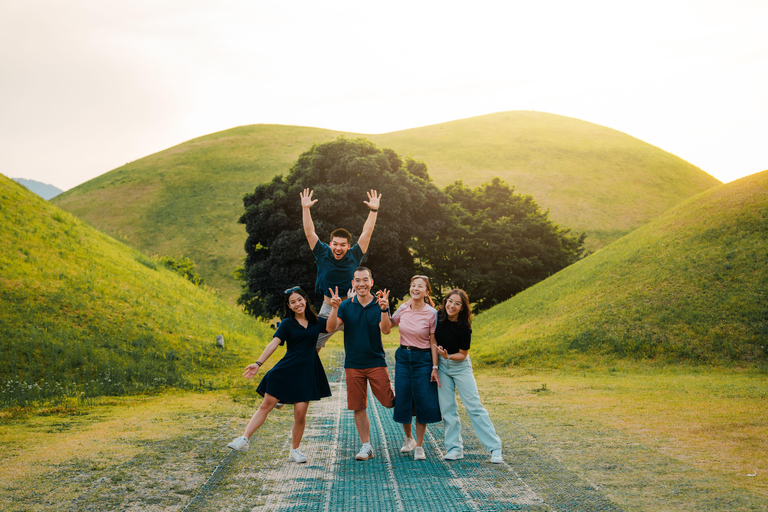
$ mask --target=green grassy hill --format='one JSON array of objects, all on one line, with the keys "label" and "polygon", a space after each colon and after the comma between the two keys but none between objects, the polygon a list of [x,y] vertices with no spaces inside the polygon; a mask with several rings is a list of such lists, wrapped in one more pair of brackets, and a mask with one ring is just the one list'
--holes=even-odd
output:
[{"label": "green grassy hill", "polygon": [[[401,155],[425,161],[435,182],[442,187],[458,179],[475,186],[499,175],[519,192],[532,195],[543,209],[550,209],[552,219],[563,227],[588,233],[587,247],[595,250],[631,231],[685,199],[719,184],[715,178],[674,156],[618,131],[571,118],[535,112],[506,112],[381,135],[344,134],[350,137],[364,136],[381,147],[390,147]],[[150,254],[192,257],[208,283],[222,290],[224,296],[232,301],[240,292],[232,273],[244,256],[245,227],[236,223],[243,210],[242,197],[260,183],[289,170],[296,158],[313,144],[335,139],[341,132],[312,128],[274,125],[255,125],[231,129],[201,137],[130,163],[59,195],[53,202],[100,229]]]},{"label": "green grassy hill", "polygon": [[[170,386],[198,385],[200,379],[219,381],[230,378],[245,360],[252,360],[271,335],[271,330],[218,297],[212,290],[197,287],[151,259],[100,232],[41,198],[0,174],[0,398],[4,407],[34,401],[150,390]],[[215,335],[225,336],[225,350],[215,347]]]},{"label": "green grassy hill", "polygon": [[677,361],[731,363],[768,367],[768,175],[766,171],[714,188],[686,201],[616,242],[479,316],[475,324],[476,358],[486,363],[558,364],[574,360],[593,361],[623,357],[671,362]]}]

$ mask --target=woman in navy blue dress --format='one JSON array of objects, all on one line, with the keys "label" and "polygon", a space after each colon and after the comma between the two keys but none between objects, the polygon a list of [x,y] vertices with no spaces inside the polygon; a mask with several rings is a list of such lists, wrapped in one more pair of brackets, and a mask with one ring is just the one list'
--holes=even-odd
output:
[{"label": "woman in navy blue dress", "polygon": [[292,448],[289,454],[289,460],[300,463],[307,462],[307,457],[298,449],[304,432],[309,401],[315,401],[332,395],[323,367],[316,350],[316,344],[319,333],[326,333],[326,319],[317,316],[309,303],[308,296],[299,286],[286,290],[284,304],[284,319],[280,324],[272,340],[256,362],[246,367],[243,377],[250,378],[256,375],[262,365],[280,345],[287,342],[286,355],[265,374],[257,388],[257,392],[264,397],[262,404],[249,421],[242,436],[233,440],[227,447],[240,451],[248,451],[250,437],[265,421],[268,415],[278,402],[294,404],[294,425],[292,431]]}]

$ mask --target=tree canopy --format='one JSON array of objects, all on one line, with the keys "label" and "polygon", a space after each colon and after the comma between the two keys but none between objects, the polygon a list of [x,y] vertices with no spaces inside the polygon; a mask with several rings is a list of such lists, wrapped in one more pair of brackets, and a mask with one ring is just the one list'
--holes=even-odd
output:
[{"label": "tree canopy", "polygon": [[441,206],[442,229],[431,236],[418,240],[418,254],[422,262],[429,267],[436,283],[465,290],[473,302],[475,311],[481,311],[509,298],[576,261],[582,256],[585,235],[573,236],[569,230],[560,229],[548,219],[548,212],[542,212],[531,196],[515,194],[513,189],[497,177],[490,182],[473,189],[467,187],[460,181],[445,188],[449,201]]},{"label": "tree canopy", "polygon": [[412,249],[414,237],[423,237],[439,228],[440,218],[435,214],[447,197],[430,181],[425,164],[409,159],[403,160],[390,149],[380,149],[368,140],[340,138],[330,142],[316,145],[301,155],[286,176],[276,176],[271,182],[260,185],[244,198],[245,213],[239,221],[245,224],[248,236],[245,246],[246,260],[240,275],[245,289],[238,302],[250,313],[267,318],[277,314],[282,307],[284,290],[295,285],[300,286],[319,302],[320,295],[313,293],[316,275],[315,261],[303,231],[300,193],[306,188],[315,190],[313,198],[318,200],[311,210],[316,232],[322,241],[328,243],[331,232],[338,228],[348,229],[356,238],[361,232],[369,211],[364,202],[370,189],[377,190],[382,196],[377,222],[363,264],[371,269],[376,287],[390,289],[392,298],[405,296],[416,266]]},{"label": "tree canopy", "polygon": [[368,140],[341,138],[315,146],[301,155],[286,176],[278,175],[270,182],[262,184],[244,198],[245,213],[239,221],[247,226],[246,265],[238,272],[245,288],[238,302],[251,314],[268,318],[281,311],[284,289],[299,285],[319,304],[320,294],[313,293],[317,268],[303,230],[300,194],[306,188],[314,190],[313,198],[318,200],[311,210],[316,232],[321,240],[328,242],[330,233],[337,228],[347,229],[355,236],[361,232],[368,213],[366,192],[374,189],[383,195],[377,221],[363,264],[372,269],[376,287],[390,289],[394,301],[407,295],[411,276],[416,273],[429,275],[436,297],[449,288],[459,287],[467,291],[477,312],[508,298],[576,261],[583,252],[584,235],[577,237],[553,224],[530,196],[515,194],[513,188],[497,178],[473,190],[457,181],[442,191],[432,183],[425,164],[411,159],[402,160],[392,149],[380,149]]}]

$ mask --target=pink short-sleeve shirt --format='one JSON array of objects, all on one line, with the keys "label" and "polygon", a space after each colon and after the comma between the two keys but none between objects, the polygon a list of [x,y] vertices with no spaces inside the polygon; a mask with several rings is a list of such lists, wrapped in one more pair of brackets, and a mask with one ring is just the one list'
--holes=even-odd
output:
[{"label": "pink short-sleeve shirt", "polygon": [[425,349],[430,349],[430,335],[434,334],[436,326],[437,312],[434,308],[426,304],[422,309],[417,311],[410,308],[408,304],[404,304],[398,308],[391,320],[393,325],[398,325],[400,334],[400,345],[409,346]]}]

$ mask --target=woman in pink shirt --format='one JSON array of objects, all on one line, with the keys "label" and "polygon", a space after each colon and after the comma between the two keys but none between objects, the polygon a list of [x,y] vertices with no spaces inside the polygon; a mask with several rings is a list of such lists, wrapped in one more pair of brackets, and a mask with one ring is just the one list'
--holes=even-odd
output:
[{"label": "woman in pink shirt", "polygon": [[[394,421],[402,423],[406,437],[401,453],[414,452],[414,460],[425,460],[426,456],[422,445],[428,423],[442,422],[439,406],[437,390],[439,384],[438,369],[438,355],[434,339],[437,317],[437,312],[430,297],[431,287],[427,276],[415,276],[411,279],[410,292],[410,300],[398,308],[391,320],[392,325],[399,325],[400,345],[395,354],[395,392]],[[412,415],[416,415],[416,440],[412,434]]]}]

